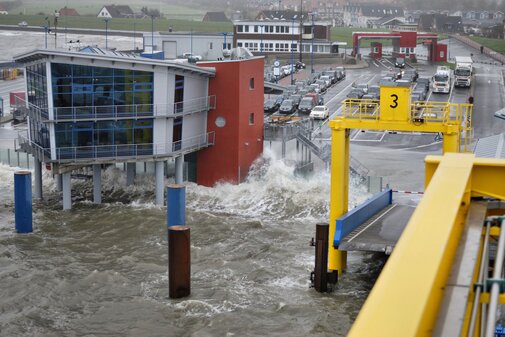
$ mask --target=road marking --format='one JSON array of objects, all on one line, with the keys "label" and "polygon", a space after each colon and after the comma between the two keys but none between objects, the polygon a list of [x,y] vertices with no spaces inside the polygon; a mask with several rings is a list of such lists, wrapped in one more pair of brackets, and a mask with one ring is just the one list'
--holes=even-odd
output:
[{"label": "road marking", "polygon": [[353,240],[367,229],[384,216],[397,206],[399,204],[393,204],[392,207],[378,217],[374,220],[368,225],[360,231],[347,241],[347,242],[351,242]]},{"label": "road marking", "polygon": [[[351,83],[343,89],[331,99],[327,102],[325,103],[328,104],[334,100],[340,95],[342,94],[342,92],[346,90],[353,85],[354,82],[357,82],[355,81]],[[361,75],[357,78],[360,79],[364,76],[366,75]]]}]

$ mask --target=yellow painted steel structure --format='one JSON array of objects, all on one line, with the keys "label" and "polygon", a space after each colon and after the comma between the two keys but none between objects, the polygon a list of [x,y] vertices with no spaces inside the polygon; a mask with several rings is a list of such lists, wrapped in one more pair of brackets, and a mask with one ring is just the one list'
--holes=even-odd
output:
[{"label": "yellow painted steel structure", "polygon": [[[353,337],[371,336],[386,337],[431,336],[439,310],[445,287],[459,242],[472,196],[488,196],[505,200],[505,160],[475,158],[473,154],[448,153],[443,156],[427,156],[426,161],[426,191],[365,303],[352,327],[348,336]],[[472,301],[467,304],[467,314],[462,325],[461,336],[467,336],[469,315]],[[489,300],[489,293],[483,293],[478,301],[485,303]],[[505,303],[505,296],[501,295],[499,299],[500,303]],[[497,234],[496,228],[492,233]]]},{"label": "yellow painted steel structure", "polygon": [[[329,235],[332,243],[336,228],[336,219],[348,212],[349,147],[349,129],[377,130],[382,131],[390,130],[408,132],[427,132],[443,134],[443,152],[459,152],[466,149],[471,135],[471,122],[472,104],[454,104],[439,102],[411,102],[411,86],[393,85],[389,86],[381,85],[381,101],[371,100],[364,100],[348,99],[343,102],[343,115],[330,121],[329,126],[332,131],[332,139]],[[328,257],[328,270],[337,271],[339,275],[346,269],[346,252],[342,252],[330,245]]]}]

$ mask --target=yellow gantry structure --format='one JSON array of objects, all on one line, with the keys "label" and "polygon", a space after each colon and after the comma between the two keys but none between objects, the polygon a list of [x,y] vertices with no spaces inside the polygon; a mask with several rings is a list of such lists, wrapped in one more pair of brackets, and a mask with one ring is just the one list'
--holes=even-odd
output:
[{"label": "yellow gantry structure", "polygon": [[[505,160],[475,158],[473,154],[448,153],[443,156],[427,156],[426,161],[426,188],[424,196],[416,209],[358,316],[348,336],[355,337],[369,336],[384,337],[429,336],[481,336],[482,326],[480,318],[483,314],[481,304],[490,302],[490,292],[483,286],[481,295],[476,297],[473,285],[478,283],[478,276],[482,259],[473,259],[472,276],[467,285],[456,285],[465,292],[466,303],[462,303],[463,317],[449,327],[437,326],[437,319],[442,309],[442,300],[448,288],[448,281],[466,222],[470,220],[469,211],[472,196],[487,196],[505,200]],[[481,221],[477,236],[481,236],[480,250],[482,253],[485,234],[497,237],[501,231],[499,227],[492,227],[489,232],[482,231],[483,224]],[[494,328],[495,320],[490,319],[491,325],[484,336],[494,336]],[[476,301],[477,312],[476,318],[472,319],[472,309]],[[502,293],[498,298],[499,303],[505,303],[505,297]],[[488,269],[482,268],[486,276]]]},{"label": "yellow gantry structure", "polygon": [[[442,133],[444,156],[427,156],[426,162],[425,194],[415,211],[351,329],[349,336],[354,337],[372,336],[379,337],[439,336],[447,337],[458,336],[470,337],[494,335],[495,314],[497,303],[505,304],[505,281],[502,274],[505,250],[505,217],[498,217],[502,225],[497,227],[494,215],[505,213],[503,207],[492,210],[482,201],[474,202],[475,198],[490,197],[505,201],[505,160],[478,159],[466,152],[472,135],[472,106],[468,104],[457,104],[430,102],[410,102],[410,86],[381,86],[381,101],[365,100],[344,100],[343,115],[329,122],[332,133],[330,216],[330,243],[335,235],[336,219],[348,211],[349,165],[349,141],[350,129]],[[346,268],[346,253],[329,246],[328,270],[342,273]],[[493,278],[488,278],[490,241],[497,242],[494,272]]]},{"label": "yellow gantry structure", "polygon": [[[332,132],[331,176],[330,199],[330,220],[329,233],[332,243],[336,227],[336,220],[348,211],[349,159],[349,139],[350,129],[386,131],[439,133],[443,135],[443,153],[465,151],[468,145],[472,130],[471,124],[472,104],[452,104],[444,102],[411,102],[411,86],[392,82],[388,85],[382,85],[380,89],[380,102],[371,100],[347,100],[343,102],[343,115],[330,121],[329,126]],[[328,258],[328,270],[337,271],[339,275],[346,269],[346,252],[339,251],[330,244]]]}]

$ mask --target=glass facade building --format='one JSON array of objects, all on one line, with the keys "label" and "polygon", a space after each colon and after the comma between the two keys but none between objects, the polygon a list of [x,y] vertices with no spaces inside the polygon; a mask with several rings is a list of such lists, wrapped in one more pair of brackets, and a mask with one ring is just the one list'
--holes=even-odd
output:
[{"label": "glass facade building", "polygon": [[52,98],[54,117],[50,118],[48,111],[48,99],[46,63],[27,66],[28,100],[31,108],[30,131],[32,141],[47,150],[50,146],[48,123],[49,118],[54,122],[56,153],[58,159],[112,157],[124,156],[153,155],[153,72],[100,67],[72,64],[50,63]]}]

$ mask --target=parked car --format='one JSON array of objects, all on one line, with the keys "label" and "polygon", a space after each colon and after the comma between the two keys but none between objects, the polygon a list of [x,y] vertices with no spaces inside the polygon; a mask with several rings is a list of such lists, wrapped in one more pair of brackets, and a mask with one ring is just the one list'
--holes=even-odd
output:
[{"label": "parked car", "polygon": [[271,98],[264,101],[264,112],[267,113],[271,113],[276,112],[279,108],[279,104],[278,104],[276,99],[275,98]]},{"label": "parked car", "polygon": [[289,98],[294,101],[293,102],[296,108],[298,108],[298,106],[302,98],[302,96],[298,94],[294,95],[291,95]]},{"label": "parked car", "polygon": [[315,72],[310,75],[310,77],[309,82],[311,83],[315,83],[316,79],[317,81],[321,75],[321,73],[319,72]]},{"label": "parked car", "polygon": [[285,76],[292,74],[290,73],[294,73],[296,69],[295,68],[293,65],[289,64],[281,67],[281,72],[283,72]]},{"label": "parked car", "polygon": [[323,77],[324,76],[328,76],[330,78],[331,84],[335,84],[338,80],[336,75],[336,71],[334,70],[326,70],[322,72]]},{"label": "parked car", "polygon": [[416,82],[419,77],[419,75],[416,69],[408,69],[410,70],[405,70],[403,76],[407,76],[411,77],[413,82]]},{"label": "parked car", "polygon": [[281,95],[278,95],[276,98],[276,104],[278,104],[279,108],[282,103],[284,99],[285,98]]},{"label": "parked car", "polygon": [[324,104],[324,100],[323,96],[317,93],[313,92],[306,94],[305,97],[312,97],[314,101],[314,105],[322,105]]},{"label": "parked car", "polygon": [[[417,88],[413,90],[412,95],[416,94],[417,95],[420,97],[417,99],[423,101],[426,100],[427,93],[425,89],[423,88]],[[412,100],[414,100],[413,97]]]},{"label": "parked car", "polygon": [[304,88],[304,89],[299,90],[298,93],[299,95],[303,97],[307,95],[309,92],[309,90]]},{"label": "parked car", "polygon": [[355,100],[360,99],[363,97],[364,93],[361,89],[353,89],[347,94],[347,98],[351,100],[351,101]]},{"label": "parked car", "polygon": [[328,118],[329,114],[329,110],[327,106],[323,105],[318,105],[320,106],[315,106],[310,113],[310,118],[317,119],[324,119]]},{"label": "parked car", "polygon": [[427,92],[429,91],[430,85],[430,79],[428,78],[418,78],[416,88],[419,87],[424,86]]},{"label": "parked car", "polygon": [[25,21],[22,21],[18,23],[18,26],[21,27],[27,27],[28,25],[29,24]]},{"label": "parked car", "polygon": [[312,83],[309,87],[309,88],[313,88],[313,91],[311,92],[319,93],[321,92],[321,88],[320,84],[314,83]]},{"label": "parked car", "polygon": [[342,76],[342,78],[345,78],[346,76],[346,71],[344,67],[336,67],[335,70],[339,72]]},{"label": "parked car", "polygon": [[315,102],[314,97],[310,96],[311,97],[306,97],[302,98],[298,107],[298,111],[301,113],[309,114],[314,107],[315,106]]},{"label": "parked car", "polygon": [[322,93],[326,91],[328,87],[328,86],[325,80],[319,79],[317,80],[316,80],[315,84],[318,84],[320,87],[320,92]]},{"label": "parked car", "polygon": [[368,92],[368,84],[362,83],[358,84],[354,83],[353,86],[355,89],[359,89],[359,90],[363,91],[363,94],[367,94]]},{"label": "parked car", "polygon": [[287,100],[284,100],[279,109],[279,112],[283,114],[290,114],[294,113],[296,109],[294,104],[293,100],[289,99],[285,99]]},{"label": "parked car", "polygon": [[367,110],[373,110],[377,108],[379,103],[379,99],[377,98],[375,94],[372,94],[371,93],[363,95],[361,99],[366,100],[367,100],[365,108],[367,108]]},{"label": "parked car", "polygon": [[396,58],[395,63],[395,67],[400,68],[404,68],[405,66],[405,59],[403,58]]},{"label": "parked car", "polygon": [[322,80],[326,82],[326,86],[327,88],[330,87],[333,83],[331,77],[326,75],[322,75],[320,78],[320,80]]},{"label": "parked car", "polygon": [[295,64],[296,69],[305,69],[306,67],[305,63],[299,61],[298,60]]},{"label": "parked car", "polygon": [[374,95],[374,96],[376,99],[380,99],[380,87],[375,85],[374,86],[370,86],[369,85],[367,94]]},{"label": "parked car", "polygon": [[200,61],[202,60],[202,56],[194,54],[190,52],[186,52],[184,53],[183,54],[183,58],[187,58],[189,62],[195,62]]}]

